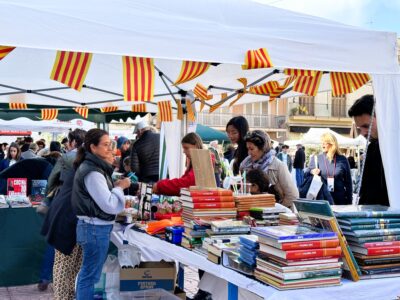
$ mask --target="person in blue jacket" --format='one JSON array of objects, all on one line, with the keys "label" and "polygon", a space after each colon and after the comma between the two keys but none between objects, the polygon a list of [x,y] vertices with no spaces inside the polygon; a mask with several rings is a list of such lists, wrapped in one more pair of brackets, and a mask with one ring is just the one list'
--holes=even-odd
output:
[{"label": "person in blue jacket", "polygon": [[1,161],[0,168],[0,172],[19,161],[20,159],[21,161],[21,151],[17,144],[15,143],[11,143],[8,150],[7,155],[7,157]]},{"label": "person in blue jacket", "polygon": [[336,137],[330,133],[324,133],[321,138],[323,153],[317,156],[316,162],[313,158],[310,162],[309,168],[312,174],[321,176],[322,180],[324,184],[321,188],[325,188],[330,192],[334,205],[341,205],[352,204],[352,183],[350,167],[347,158],[341,154]]}]

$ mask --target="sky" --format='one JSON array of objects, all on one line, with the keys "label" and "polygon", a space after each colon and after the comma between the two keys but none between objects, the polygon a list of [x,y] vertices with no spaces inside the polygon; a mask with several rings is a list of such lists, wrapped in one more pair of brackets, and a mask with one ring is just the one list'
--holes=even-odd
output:
[{"label": "sky", "polygon": [[347,24],[374,30],[396,32],[400,38],[400,0],[257,0],[255,1],[278,7],[325,18]]}]

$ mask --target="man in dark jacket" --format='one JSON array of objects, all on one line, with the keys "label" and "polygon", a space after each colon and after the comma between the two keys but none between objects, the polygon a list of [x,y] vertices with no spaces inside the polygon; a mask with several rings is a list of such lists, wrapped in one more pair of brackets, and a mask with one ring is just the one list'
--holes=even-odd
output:
[{"label": "man in dark jacket", "polygon": [[283,145],[281,149],[282,151],[277,154],[277,158],[286,164],[290,173],[291,173],[293,165],[291,156],[288,153],[289,146],[287,145]]},{"label": "man in dark jacket", "polygon": [[367,138],[370,123],[372,123],[370,138],[370,142],[367,150],[363,175],[361,185],[359,204],[368,205],[377,204],[389,206],[389,201],[383,164],[379,146],[376,116],[377,115],[371,116],[374,103],[373,95],[365,95],[356,101],[348,111],[349,116],[354,118],[354,121],[361,135]]},{"label": "man in dark jacket", "polygon": [[146,121],[142,121],[137,124],[136,128],[136,132],[139,137],[137,141],[133,145],[131,149],[131,171],[135,173],[138,178],[140,182],[151,183],[157,182],[159,179],[159,162],[160,134],[153,132],[153,129],[144,122]]},{"label": "man in dark jacket", "polygon": [[301,144],[297,144],[297,150],[295,154],[295,158],[293,164],[293,168],[295,169],[296,175],[296,179],[297,187],[300,187],[303,182],[304,178],[304,174],[303,171],[305,164],[305,154],[303,148]]}]

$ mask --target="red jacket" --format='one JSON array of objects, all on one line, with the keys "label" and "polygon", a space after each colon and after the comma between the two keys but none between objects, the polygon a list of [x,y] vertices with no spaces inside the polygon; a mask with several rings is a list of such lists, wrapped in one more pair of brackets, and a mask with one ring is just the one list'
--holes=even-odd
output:
[{"label": "red jacket", "polygon": [[183,176],[179,178],[171,179],[164,179],[157,182],[157,186],[158,194],[162,195],[173,196],[179,196],[180,194],[180,189],[183,188],[188,188],[195,185],[195,177],[193,168],[188,169],[190,170],[186,170]]}]

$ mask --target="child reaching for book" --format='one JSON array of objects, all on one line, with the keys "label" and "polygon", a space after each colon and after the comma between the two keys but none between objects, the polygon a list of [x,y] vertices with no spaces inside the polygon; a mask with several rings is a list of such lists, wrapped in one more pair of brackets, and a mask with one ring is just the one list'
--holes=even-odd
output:
[{"label": "child reaching for book", "polygon": [[247,179],[248,183],[251,183],[250,192],[252,194],[258,194],[267,193],[275,195],[275,199],[277,203],[280,203],[281,198],[279,194],[275,189],[274,185],[271,185],[266,174],[266,173],[259,169],[252,169],[247,172]]}]

